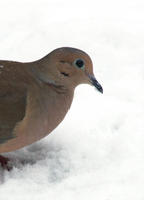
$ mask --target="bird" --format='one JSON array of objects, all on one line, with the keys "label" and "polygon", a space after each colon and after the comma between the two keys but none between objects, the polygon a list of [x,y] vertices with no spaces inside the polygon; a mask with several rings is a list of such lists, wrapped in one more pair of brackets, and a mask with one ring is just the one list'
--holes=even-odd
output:
[{"label": "bird", "polygon": [[[93,64],[89,55],[85,52],[79,49],[70,47],[61,47],[52,51],[47,55],[40,59],[32,62],[23,62],[0,60],[0,154],[11,152],[29,145],[37,141],[51,133],[63,120],[66,114],[70,108],[72,103],[75,89],[79,84],[89,84],[95,87],[99,92],[103,93],[103,89],[102,87],[95,77],[93,71]],[[9,159],[1,155],[0,156],[0,160],[1,166],[5,168],[7,166]]]}]

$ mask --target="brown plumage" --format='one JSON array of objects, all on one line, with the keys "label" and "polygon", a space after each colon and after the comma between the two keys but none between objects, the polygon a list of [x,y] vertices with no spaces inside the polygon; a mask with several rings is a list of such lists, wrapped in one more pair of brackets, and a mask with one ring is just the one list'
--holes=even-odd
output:
[{"label": "brown plumage", "polygon": [[[72,48],[64,47],[55,50],[40,60],[28,63],[24,63],[9,61],[0,61],[0,153],[9,152],[21,148],[41,139],[47,135],[58,126],[58,125],[64,118],[72,103],[74,90],[77,85],[83,83],[87,83],[93,85],[101,92],[103,92],[102,88],[95,78],[94,78],[92,62],[89,56],[84,51]],[[0,161],[3,159],[0,155]]]}]

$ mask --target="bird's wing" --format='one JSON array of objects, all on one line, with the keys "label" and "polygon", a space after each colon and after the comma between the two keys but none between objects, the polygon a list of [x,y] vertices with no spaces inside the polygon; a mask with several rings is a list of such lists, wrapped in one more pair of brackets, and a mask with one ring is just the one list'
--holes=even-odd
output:
[{"label": "bird's wing", "polygon": [[18,100],[17,102],[13,102],[1,101],[0,99],[0,144],[14,137],[12,134],[14,128],[17,123],[22,120],[25,114],[26,100],[26,98],[24,97],[19,99]]},{"label": "bird's wing", "polygon": [[25,87],[23,87],[15,80],[18,80],[16,76],[20,76],[19,75],[15,75],[14,71],[12,71],[8,68],[9,66],[6,62],[2,63],[2,65],[0,61],[0,145],[11,138],[13,138],[12,131],[16,124],[18,122],[22,120],[25,114],[26,100],[26,91]]}]

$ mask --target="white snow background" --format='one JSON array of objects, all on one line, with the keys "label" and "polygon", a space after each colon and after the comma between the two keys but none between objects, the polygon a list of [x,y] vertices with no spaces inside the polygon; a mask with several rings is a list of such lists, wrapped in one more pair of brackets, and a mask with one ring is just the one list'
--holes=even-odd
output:
[{"label": "white snow background", "polygon": [[45,199],[55,200],[144,200],[144,0],[138,0],[70,0],[0,0],[0,60],[32,61],[41,58],[57,47],[68,46],[79,48],[87,52],[92,58],[94,65],[95,76],[103,86],[104,90],[103,96],[92,87],[87,85],[82,85],[77,88],[72,106],[64,121],[47,137],[39,142],[20,150],[6,154],[11,159],[14,166],[10,172],[4,171],[0,168],[0,200],[47,200]]}]

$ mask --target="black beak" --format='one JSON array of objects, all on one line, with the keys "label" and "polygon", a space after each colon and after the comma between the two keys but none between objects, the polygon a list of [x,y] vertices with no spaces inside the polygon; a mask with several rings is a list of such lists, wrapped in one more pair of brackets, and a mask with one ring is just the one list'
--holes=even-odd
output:
[{"label": "black beak", "polygon": [[89,75],[89,77],[93,86],[95,86],[99,92],[103,93],[103,89],[101,85],[99,83],[95,78],[94,76]]}]

